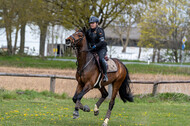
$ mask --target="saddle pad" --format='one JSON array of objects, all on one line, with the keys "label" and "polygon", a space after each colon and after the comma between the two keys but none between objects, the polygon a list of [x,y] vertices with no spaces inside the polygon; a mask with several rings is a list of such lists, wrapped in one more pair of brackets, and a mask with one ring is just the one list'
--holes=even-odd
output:
[{"label": "saddle pad", "polygon": [[107,61],[108,67],[107,71],[108,73],[111,72],[117,72],[118,69],[116,64],[111,58]]}]

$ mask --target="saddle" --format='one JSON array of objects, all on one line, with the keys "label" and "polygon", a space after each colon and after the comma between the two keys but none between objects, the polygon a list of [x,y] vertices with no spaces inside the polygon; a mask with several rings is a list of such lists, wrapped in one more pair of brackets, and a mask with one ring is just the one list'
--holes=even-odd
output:
[{"label": "saddle", "polygon": [[[107,73],[116,72],[117,72],[117,64],[116,66],[115,61],[110,58],[108,58],[107,54],[104,58],[106,61],[108,66],[107,71]],[[98,68],[101,74],[103,71],[100,64],[99,59],[99,57],[97,53],[93,53],[94,57],[95,57]]]}]

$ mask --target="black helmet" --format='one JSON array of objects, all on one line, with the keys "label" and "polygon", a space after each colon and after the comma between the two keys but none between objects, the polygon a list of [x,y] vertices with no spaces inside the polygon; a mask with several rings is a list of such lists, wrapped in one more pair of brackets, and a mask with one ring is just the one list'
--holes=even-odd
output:
[{"label": "black helmet", "polygon": [[99,19],[97,17],[94,16],[90,17],[89,22],[89,23],[93,23],[94,22],[99,23]]}]

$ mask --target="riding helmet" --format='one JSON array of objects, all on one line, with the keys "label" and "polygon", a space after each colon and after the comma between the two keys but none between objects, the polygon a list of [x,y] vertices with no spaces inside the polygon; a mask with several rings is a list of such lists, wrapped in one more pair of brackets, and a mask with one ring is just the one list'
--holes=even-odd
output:
[{"label": "riding helmet", "polygon": [[89,22],[89,23],[93,23],[94,22],[99,23],[99,19],[97,17],[94,16],[90,17]]}]

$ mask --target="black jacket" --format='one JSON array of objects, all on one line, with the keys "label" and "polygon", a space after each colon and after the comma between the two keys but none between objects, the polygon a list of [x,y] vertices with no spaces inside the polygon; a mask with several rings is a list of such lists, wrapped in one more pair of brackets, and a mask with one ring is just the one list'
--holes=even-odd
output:
[{"label": "black jacket", "polygon": [[105,41],[105,34],[103,29],[99,27],[98,27],[94,29],[88,29],[86,33],[86,37],[88,44],[89,49],[93,47],[94,45],[96,46],[95,50],[97,50],[97,51],[101,49],[106,49],[107,51],[107,43]]}]

